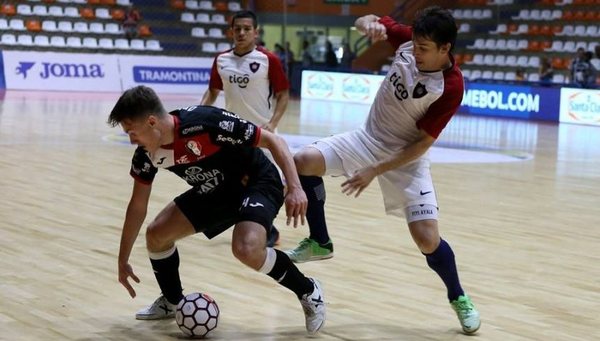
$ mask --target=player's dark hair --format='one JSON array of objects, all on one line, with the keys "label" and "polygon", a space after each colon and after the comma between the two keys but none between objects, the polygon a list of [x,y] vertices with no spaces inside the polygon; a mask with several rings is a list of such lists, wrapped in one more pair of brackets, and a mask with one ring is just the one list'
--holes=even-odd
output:
[{"label": "player's dark hair", "polygon": [[248,10],[238,11],[232,18],[231,21],[231,27],[233,28],[235,20],[237,19],[246,18],[251,18],[253,21],[253,26],[255,30],[258,26],[258,22],[256,14],[252,11]]},{"label": "player's dark hair", "polygon": [[166,114],[166,112],[160,100],[152,88],[144,86],[136,86],[125,91],[120,97],[111,112],[108,119],[108,124],[114,127],[126,119],[136,120],[137,119],[146,117],[152,114],[158,116],[162,116]]},{"label": "player's dark hair", "polygon": [[453,16],[449,11],[438,6],[431,6],[420,11],[415,18],[412,28],[413,28],[413,35],[429,39],[436,43],[438,48],[443,45],[448,43],[452,44],[450,50],[454,49],[457,35],[457,27]]}]

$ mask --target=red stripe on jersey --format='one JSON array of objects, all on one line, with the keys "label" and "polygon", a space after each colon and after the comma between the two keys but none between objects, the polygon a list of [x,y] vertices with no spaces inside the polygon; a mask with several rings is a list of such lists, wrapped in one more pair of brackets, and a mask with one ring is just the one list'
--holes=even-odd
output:
[{"label": "red stripe on jersey", "polygon": [[130,175],[134,178],[134,180],[145,185],[151,185],[152,183],[152,181],[148,181],[144,180],[138,175],[136,174],[132,171],[130,171]]},{"label": "red stripe on jersey", "polygon": [[275,93],[289,89],[289,82],[284,72],[281,62],[278,57],[269,51],[264,48],[260,46],[256,50],[265,54],[268,58],[269,66],[268,73],[270,82],[274,92]]},{"label": "red stripe on jersey", "polygon": [[232,50],[228,50],[220,53],[215,56],[211,70],[211,74],[209,82],[209,88],[212,89],[216,89],[223,90],[223,83],[217,69],[217,60],[220,55],[228,52]]},{"label": "red stripe on jersey", "polygon": [[253,147],[257,147],[258,143],[259,144],[262,133],[262,128],[256,126],[257,132],[256,130],[255,139],[253,142]]},{"label": "red stripe on jersey", "polygon": [[430,105],[425,115],[417,123],[417,127],[423,130],[436,139],[450,120],[452,116],[456,113],[462,101],[464,93],[464,83],[462,74],[455,62],[453,56],[449,54],[450,59],[452,63],[452,67],[443,71],[444,79],[444,90],[441,96],[434,102]]},{"label": "red stripe on jersey", "polygon": [[383,24],[386,28],[387,40],[396,49],[402,44],[408,41],[412,40],[412,28],[413,27],[397,23],[395,20],[388,16],[384,16],[379,19],[379,23]]}]

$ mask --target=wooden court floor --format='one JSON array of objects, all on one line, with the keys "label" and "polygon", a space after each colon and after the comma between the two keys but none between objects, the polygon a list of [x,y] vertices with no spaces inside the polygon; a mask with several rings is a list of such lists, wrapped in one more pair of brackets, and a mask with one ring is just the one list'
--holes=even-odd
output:
[{"label": "wooden court floor", "polygon": [[[458,116],[449,126],[432,152],[432,169],[440,206],[440,229],[454,249],[463,286],[473,298],[482,315],[482,328],[476,337],[461,335],[458,323],[447,302],[442,282],[429,268],[411,240],[403,219],[385,216],[379,189],[375,181],[359,199],[345,197],[340,191],[341,178],[326,178],[328,223],[337,254],[329,261],[301,264],[299,269],[323,282],[329,318],[318,340],[600,340],[600,199],[600,128]],[[106,118],[119,94],[87,94],[10,92],[0,103],[0,340],[177,340],[183,338],[173,321],[150,322],[134,320],[134,311],[152,302],[159,293],[146,254],[143,235],[136,242],[130,261],[142,283],[135,285],[139,297],[132,300],[117,280],[117,255],[122,221],[133,183],[128,173],[133,147],[124,143],[119,129],[106,126]],[[292,294],[265,276],[252,271],[235,260],[230,251],[230,231],[210,242],[199,235],[179,243],[182,279],[186,292],[203,291],[214,297],[221,308],[221,319],[210,340],[305,340],[302,308]],[[327,103],[293,102],[279,130],[289,136],[324,136],[360,126],[367,112],[361,107]],[[187,186],[174,175],[162,170],[155,180],[148,220]],[[281,215],[275,222],[282,232],[281,249],[292,248],[308,229],[285,227]],[[200,96],[169,96],[165,101],[167,109],[195,104]],[[300,141],[292,139],[289,144],[297,148]]]}]

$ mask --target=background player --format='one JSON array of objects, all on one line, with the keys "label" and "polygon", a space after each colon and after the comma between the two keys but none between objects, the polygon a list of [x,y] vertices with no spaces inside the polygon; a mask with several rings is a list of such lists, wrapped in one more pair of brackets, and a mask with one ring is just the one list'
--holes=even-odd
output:
[{"label": "background player", "polygon": [[[240,11],[233,16],[231,24],[235,44],[233,49],[221,53],[216,56],[212,68],[209,86],[201,101],[201,105],[212,105],[222,89],[225,94],[225,108],[230,111],[249,121],[254,123],[271,132],[275,132],[278,125],[287,107],[289,99],[289,83],[279,59],[273,54],[262,47],[256,46],[256,40],[258,36],[258,24],[256,15],[251,11]],[[273,246],[279,238],[279,232],[274,226],[269,235],[268,245]],[[265,150],[268,157],[273,161],[269,151]],[[275,105],[271,102],[275,99]]]},{"label": "background player", "polygon": [[107,120],[114,126],[120,124],[132,143],[138,145],[133,157],[130,173],[135,180],[123,227],[118,262],[119,280],[134,298],[136,293],[127,278],[140,282],[128,261],[133,246],[146,215],[153,180],[158,168],[166,168],[183,179],[193,187],[177,197],[162,210],[148,227],[146,233],[146,244],[153,270],[162,294],[154,303],[136,314],[137,319],[173,318],[176,305],[183,296],[179,273],[179,257],[175,241],[201,231],[210,239],[235,224],[232,240],[232,253],[244,264],[271,277],[296,294],[305,312],[306,326],[309,333],[316,333],[324,323],[325,311],[319,282],[305,277],[282,251],[266,247],[266,232],[284,201],[282,184],[276,168],[257,147],[269,148],[288,180],[288,189],[285,199],[287,222],[297,226],[300,218],[303,224],[307,198],[301,188],[292,158],[283,139],[225,110],[206,106],[194,106],[166,113],[161,102],[152,89],[141,85],[123,92]]},{"label": "background player", "polygon": [[437,201],[430,173],[430,163],[426,153],[459,107],[464,91],[463,78],[450,52],[455,43],[457,32],[455,21],[449,12],[438,7],[430,7],[418,14],[412,27],[396,23],[392,18],[367,15],[356,20],[356,28],[374,40],[387,39],[397,50],[390,70],[381,84],[364,127],[357,130],[323,139],[305,148],[294,157],[302,185],[309,200],[307,215],[310,228],[310,237],[303,240],[297,248],[288,252],[293,261],[301,262],[333,257],[333,245],[328,235],[324,214],[325,192],[321,175],[345,175],[350,178],[342,184],[342,192],[357,196],[377,177],[383,194],[386,213],[405,217],[414,241],[425,256],[428,264],[442,279],[448,289],[448,297],[465,333],[474,333],[480,326],[479,313],[460,285],[453,252],[449,244],[440,237],[438,227],[438,212]]}]

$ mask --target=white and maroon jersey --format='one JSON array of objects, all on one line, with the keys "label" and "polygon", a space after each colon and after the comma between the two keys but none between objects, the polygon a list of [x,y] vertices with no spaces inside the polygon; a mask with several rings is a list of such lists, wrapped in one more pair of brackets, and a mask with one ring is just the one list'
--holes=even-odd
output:
[{"label": "white and maroon jersey", "polygon": [[235,54],[233,49],[223,52],[216,56],[212,67],[209,88],[224,90],[225,96],[226,109],[236,113],[243,118],[259,125],[266,124],[273,115],[274,107],[272,101],[274,94],[289,89],[289,84],[282,67],[280,60],[272,53],[261,47],[256,47],[255,49],[241,56]]},{"label": "white and maroon jersey", "polygon": [[367,133],[391,148],[401,148],[418,138],[420,128],[436,139],[459,107],[463,97],[464,87],[462,74],[451,56],[452,67],[442,71],[432,72],[422,72],[418,70],[413,54],[412,27],[399,24],[389,17],[383,17],[378,21],[386,27],[388,40],[397,50],[392,64],[378,91],[368,117],[365,128]]},{"label": "white and maroon jersey", "polygon": [[162,146],[152,155],[141,147],[137,148],[134,153],[130,173],[136,180],[146,184],[151,184],[159,167],[164,168],[174,173],[183,179],[190,185],[197,189],[199,194],[206,194],[239,187],[242,183],[242,179],[247,182],[262,179],[269,174],[277,174],[273,165],[256,146],[260,138],[261,129],[252,123],[242,119],[234,114],[219,108],[208,106],[194,106],[170,112],[175,123],[174,134],[174,140],[172,144]]}]

